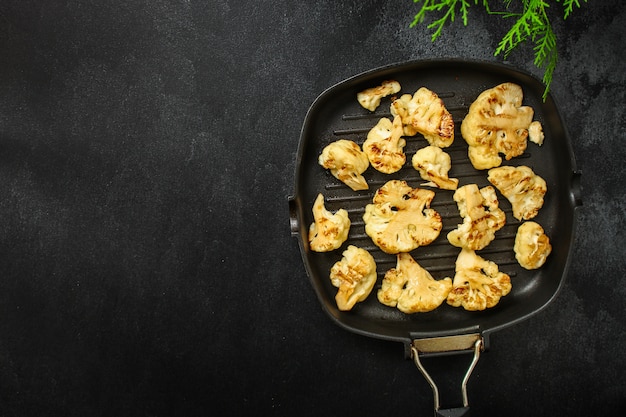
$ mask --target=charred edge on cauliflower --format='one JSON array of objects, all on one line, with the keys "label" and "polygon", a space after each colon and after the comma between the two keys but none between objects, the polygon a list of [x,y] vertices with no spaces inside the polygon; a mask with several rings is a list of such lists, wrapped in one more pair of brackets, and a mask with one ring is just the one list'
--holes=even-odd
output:
[{"label": "charred edge on cauliflower", "polygon": [[318,163],[323,167],[330,170],[332,175],[355,191],[369,189],[366,179],[361,175],[366,171],[369,166],[369,160],[367,156],[355,142],[343,138],[331,143],[324,148],[318,159]]},{"label": "charred edge on cauliflower", "polygon": [[408,136],[413,136],[419,133],[423,135],[430,145],[441,147],[448,147],[453,143],[454,137],[454,123],[453,118],[438,95],[424,86],[417,90],[413,96],[409,94],[405,94],[393,101],[390,108],[392,115],[401,117],[403,125],[404,134]]},{"label": "charred edge on cauliflower", "polygon": [[409,253],[398,253],[396,267],[389,270],[384,276],[381,287],[376,296],[382,304],[392,307],[396,307],[401,311],[408,314],[432,311],[441,305],[446,299],[452,287],[451,278],[447,277],[441,280],[435,280],[429,272],[418,264]]},{"label": "charred edge on cauliflower", "polygon": [[369,88],[357,93],[357,100],[362,107],[370,111],[375,111],[383,98],[401,91],[401,85],[396,80],[385,80],[378,86]]},{"label": "charred edge on cauliflower", "polygon": [[402,124],[399,117],[395,117],[393,121],[387,118],[381,118],[375,126],[369,131],[366,139],[363,145],[363,150],[373,167],[380,172],[387,174],[395,173],[401,169],[406,161],[406,156],[403,149],[406,145],[406,141],[402,137]]},{"label": "charred edge on cauliflower", "polygon": [[471,105],[467,114],[461,124],[461,134],[469,146],[468,155],[474,168],[480,170],[487,169],[499,166],[502,162],[501,153],[508,160],[520,155],[526,150],[527,144],[528,130],[531,124],[534,112],[530,106],[522,106],[523,93],[521,87],[513,83],[504,83],[490,89],[483,91]]},{"label": "charred edge on cauliflower", "polygon": [[319,193],[315,201],[312,210],[314,218],[314,222],[310,225],[309,232],[309,241],[311,250],[318,252],[327,252],[337,249],[347,240],[351,223],[346,209],[340,209],[334,214],[325,208],[323,195]]},{"label": "charred edge on cauliflower", "polygon": [[420,174],[421,178],[428,182],[423,185],[431,186],[443,189],[452,190],[457,189],[459,180],[455,178],[449,178],[448,173],[451,168],[451,157],[440,148],[432,145],[430,145],[417,151],[412,158],[412,165]]},{"label": "charred edge on cauliflower", "polygon": [[370,253],[366,250],[353,245],[349,245],[342,255],[342,259],[334,264],[331,269],[330,274],[331,283],[339,289],[335,297],[338,308],[343,311],[351,310],[356,303],[363,301],[367,298],[373,289],[377,279],[376,264],[374,259]]},{"label": "charred edge on cauliflower", "polygon": [[457,307],[462,306],[465,310],[472,311],[478,311],[493,307],[497,305],[502,297],[506,296],[510,292],[512,287],[509,275],[499,271],[497,264],[491,261],[484,259],[471,250],[466,249],[462,249],[456,260],[455,274],[452,288],[447,297],[447,303],[452,306]]},{"label": "charred edge on cauliflower", "polygon": [[547,191],[547,186],[545,180],[539,176],[535,174],[531,168],[522,165],[517,167],[507,166],[493,168],[488,171],[488,181],[494,185],[508,200],[511,203],[514,217],[519,220],[528,220],[536,216],[544,203],[544,197]]},{"label": "charred edge on cauliflower", "polygon": [[533,221],[528,221],[519,226],[516,235],[514,246],[514,250],[515,256],[519,264],[524,268],[528,270],[538,269],[543,266],[551,252],[552,248],[549,239],[541,225]]},{"label": "charred edge on cauliflower", "polygon": [[367,205],[363,217],[366,232],[377,246],[386,253],[395,254],[401,252],[408,252],[418,247],[429,244],[436,239],[442,228],[441,216],[435,210],[430,208],[430,203],[434,196],[434,191],[410,187],[405,181],[397,180],[390,180],[375,193],[372,204]]},{"label": "charred edge on cauliflower", "polygon": [[498,201],[495,190],[492,186],[487,186],[480,189],[476,184],[468,184],[457,189],[452,197],[457,203],[459,211],[463,219],[463,223],[459,224],[457,228],[449,232],[447,236],[448,241],[454,246],[472,250],[479,250],[485,248],[489,243],[495,239],[495,233],[505,225],[506,221],[506,215],[499,207]]}]

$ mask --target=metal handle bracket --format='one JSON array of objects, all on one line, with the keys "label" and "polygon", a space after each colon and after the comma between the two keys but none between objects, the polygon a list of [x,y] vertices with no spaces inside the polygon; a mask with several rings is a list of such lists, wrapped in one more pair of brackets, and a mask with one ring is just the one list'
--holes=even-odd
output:
[{"label": "metal handle bracket", "polygon": [[[411,353],[415,364],[430,385],[433,391],[435,412],[437,416],[444,415],[465,415],[469,409],[469,403],[467,393],[467,383],[479,359],[480,354],[484,347],[482,335],[478,334],[472,334],[470,335],[454,336],[428,339],[414,340],[411,345]],[[439,390],[436,384],[421,362],[420,357],[421,354],[438,354],[453,353],[469,350],[473,350],[474,356],[462,381],[461,386],[463,405],[464,408],[448,410],[443,414],[440,413],[440,401]]]}]

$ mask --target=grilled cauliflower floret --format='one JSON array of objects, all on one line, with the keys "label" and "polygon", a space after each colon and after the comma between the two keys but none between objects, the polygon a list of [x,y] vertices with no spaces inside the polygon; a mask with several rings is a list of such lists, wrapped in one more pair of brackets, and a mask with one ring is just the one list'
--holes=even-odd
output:
[{"label": "grilled cauliflower floret", "polygon": [[500,298],[507,295],[511,289],[511,281],[508,275],[499,271],[497,264],[491,261],[486,260],[477,255],[474,251],[466,249],[462,249],[456,260],[455,274],[452,288],[447,297],[447,304],[457,307],[462,306],[465,310],[474,311],[493,307],[498,304]]},{"label": "grilled cauliflower floret", "polygon": [[435,196],[434,191],[416,188],[412,189],[405,181],[397,180],[391,180],[378,189],[373,198],[373,203],[366,206],[363,217],[366,233],[381,250],[390,254],[395,254],[401,252],[408,252],[420,246],[428,245],[437,238],[442,228],[442,222],[441,217],[435,210],[430,208],[430,203]]},{"label": "grilled cauliflower floret", "polygon": [[319,164],[330,171],[333,176],[347,185],[354,191],[368,189],[368,185],[365,179],[361,174],[366,171],[369,166],[369,161],[367,156],[355,142],[345,139],[341,139],[327,145],[323,150],[318,159]]},{"label": "grilled cauliflower floret", "polygon": [[309,236],[310,247],[313,251],[320,252],[326,252],[334,250],[340,247],[347,239],[351,222],[345,209],[339,209],[334,215],[326,209],[324,203],[324,198],[322,194],[318,194],[312,209],[314,220],[309,229]]},{"label": "grilled cauliflower floret", "polygon": [[409,94],[405,94],[392,102],[390,110],[394,116],[398,115],[401,117],[404,128],[404,134],[408,136],[413,136],[419,133],[423,135],[430,145],[432,145],[444,148],[450,146],[454,140],[454,122],[451,115],[438,95],[424,86],[417,90],[413,96]]},{"label": "grilled cauliflower floret", "polygon": [[369,252],[361,248],[351,245],[343,252],[343,258],[332,266],[330,272],[330,278],[333,285],[339,289],[335,297],[338,308],[343,311],[351,310],[356,303],[365,300],[371,292],[376,282],[377,277],[375,260]]},{"label": "grilled cauliflower floret", "polygon": [[528,131],[529,132],[528,139],[532,142],[540,146],[542,145],[544,140],[544,136],[543,129],[541,123],[537,121],[533,121],[529,126]]},{"label": "grilled cauliflower floret", "polygon": [[458,179],[448,177],[448,172],[451,167],[451,161],[450,156],[438,147],[430,145],[417,151],[412,158],[412,164],[415,169],[419,171],[421,178],[428,181],[427,185],[449,190],[455,190],[458,185]]},{"label": "grilled cauliflower floret", "polygon": [[544,202],[544,196],[547,191],[547,186],[545,180],[533,172],[532,169],[526,166],[512,167],[508,165],[488,170],[488,181],[492,184],[508,199],[512,206],[514,217],[519,220],[527,220],[535,217],[542,206]]},{"label": "grilled cauliflower floret", "polygon": [[468,155],[471,162],[475,169],[479,170],[483,170],[488,169],[494,167],[501,166],[502,160],[497,150],[493,147],[488,145],[489,146],[468,146]]},{"label": "grilled cauliflower floret", "polygon": [[372,166],[377,170],[383,173],[388,174],[394,173],[400,170],[406,161],[406,156],[403,150],[407,142],[402,138],[402,121],[397,117],[392,121],[387,118],[381,118],[377,124],[368,132],[367,138],[363,145],[363,149],[367,156]]},{"label": "grilled cauliflower floret", "polygon": [[432,311],[445,301],[452,287],[452,280],[448,277],[441,280],[435,280],[429,272],[423,268],[407,253],[398,253],[396,267],[387,271],[382,282],[382,285],[377,294],[379,301],[383,304],[392,307],[396,307],[401,311],[408,314],[412,313]]},{"label": "grilled cauliflower floret", "polygon": [[475,184],[468,184],[457,189],[452,197],[457,203],[459,211],[463,219],[463,223],[458,225],[457,229],[450,231],[447,236],[448,240],[452,245],[472,250],[480,250],[487,246],[495,237],[496,231],[502,228],[506,221],[506,215],[499,207],[498,200],[494,188],[490,186],[486,186],[481,189]]},{"label": "grilled cauliflower floret", "polygon": [[519,226],[515,239],[514,250],[516,258],[521,266],[529,270],[540,268],[546,261],[550,253],[552,248],[548,237],[545,233],[543,228],[537,223],[533,221],[528,221]]},{"label": "grilled cauliflower floret", "polygon": [[400,84],[394,80],[387,80],[382,82],[380,86],[373,87],[357,93],[357,99],[361,106],[368,110],[373,111],[380,105],[381,99],[392,94],[399,92],[401,88]]},{"label": "grilled cauliflower floret", "polygon": [[461,125],[461,133],[469,146],[468,155],[474,167],[479,170],[492,168],[501,165],[502,159],[499,154],[503,154],[507,160],[520,155],[526,150],[527,144],[528,130],[532,120],[534,112],[532,108],[527,106],[522,106],[523,93],[521,87],[512,83],[504,83],[490,89],[483,91],[470,106],[469,111]]}]

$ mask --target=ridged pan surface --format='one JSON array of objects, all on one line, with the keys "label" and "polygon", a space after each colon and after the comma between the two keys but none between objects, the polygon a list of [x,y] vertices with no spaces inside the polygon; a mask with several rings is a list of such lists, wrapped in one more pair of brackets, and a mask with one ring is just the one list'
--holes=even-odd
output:
[{"label": "ridged pan surface", "polygon": [[[568,135],[552,99],[542,100],[544,86],[533,77],[506,66],[482,62],[447,60],[443,61],[419,61],[389,66],[356,76],[329,88],[316,99],[306,117],[300,137],[291,219],[293,235],[298,239],[307,273],[324,310],[341,326],[355,332],[378,338],[406,342],[419,338],[479,332],[485,334],[515,323],[539,311],[551,301],[557,293],[566,274],[576,221],[576,208],[579,204],[578,178]],[[496,307],[484,311],[472,312],[445,303],[432,312],[408,314],[381,304],[376,296],[385,272],[396,265],[396,256],[381,252],[366,234],[362,217],[376,190],[390,179],[406,180],[411,187],[420,187],[424,182],[410,162],[414,152],[428,144],[422,136],[405,137],[407,162],[398,173],[384,175],[370,167],[364,174],[370,190],[352,191],[318,164],[318,157],[326,145],[339,139],[350,139],[362,146],[369,131],[381,117],[390,117],[390,98],[383,99],[375,113],[364,109],[356,101],[356,93],[388,79],[398,80],[402,87],[400,94],[413,93],[423,85],[441,96],[455,123],[455,142],[444,150],[451,156],[452,164],[449,176],[459,179],[459,186],[474,183],[481,187],[488,185],[487,172],[475,170],[469,161],[466,143],[461,136],[460,125],[470,105],[482,91],[504,82],[512,82],[521,86],[524,93],[523,104],[534,108],[534,119],[542,123],[545,136],[544,144],[540,146],[530,142],[524,155],[502,163],[511,166],[527,165],[546,181],[548,190],[543,207],[533,220],[542,225],[552,244],[552,252],[546,264],[538,270],[528,271],[518,265],[513,250],[515,235],[520,222],[513,217],[510,203],[498,192],[500,207],[506,212],[507,224],[495,234],[497,238],[478,254],[484,258],[496,262],[501,270],[511,276],[512,290]],[[358,304],[350,311],[339,311],[334,299],[337,289],[330,283],[329,270],[349,244],[369,250],[377,262],[378,281],[368,299]],[[462,222],[452,191],[430,188],[436,192],[431,207],[438,211],[443,221],[443,230],[434,242],[410,252],[414,259],[437,279],[454,276],[455,261],[460,249],[451,245],[446,238],[447,233]],[[348,239],[340,249],[327,253],[318,253],[310,250],[307,237],[308,229],[313,220],[312,207],[318,193],[324,194],[326,208],[333,212],[341,208],[347,210],[352,223]]]}]

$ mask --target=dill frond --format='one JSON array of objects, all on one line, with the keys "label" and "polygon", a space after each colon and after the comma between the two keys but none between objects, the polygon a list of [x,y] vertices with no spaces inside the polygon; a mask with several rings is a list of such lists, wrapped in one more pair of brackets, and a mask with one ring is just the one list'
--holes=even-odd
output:
[{"label": "dill frond", "polygon": [[[543,80],[545,88],[543,97],[545,101],[550,88],[558,61],[558,51],[557,40],[547,10],[556,3],[561,3],[563,10],[563,20],[567,19],[575,8],[581,8],[581,1],[586,3],[588,0],[501,0],[504,10],[491,10],[487,0],[413,0],[414,3],[421,3],[421,7],[409,27],[413,27],[424,22],[427,16],[432,16],[434,20],[426,26],[433,31],[431,38],[433,42],[442,35],[444,27],[454,21],[458,13],[461,17],[464,26],[467,26],[470,6],[480,4],[487,13],[513,22],[508,30],[495,48],[494,55],[502,55],[505,60],[512,51],[527,42],[532,42],[534,55],[534,65],[544,71]],[[521,11],[512,11],[513,5],[521,5]]]}]

